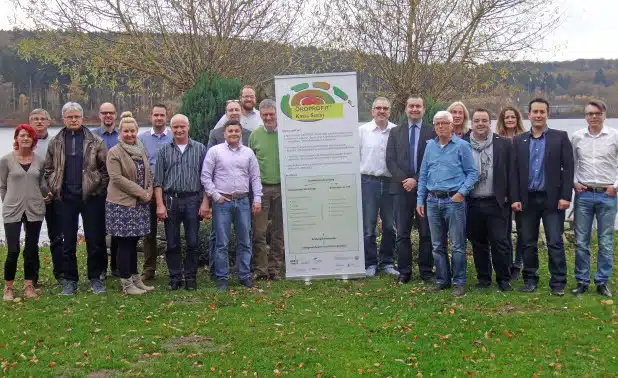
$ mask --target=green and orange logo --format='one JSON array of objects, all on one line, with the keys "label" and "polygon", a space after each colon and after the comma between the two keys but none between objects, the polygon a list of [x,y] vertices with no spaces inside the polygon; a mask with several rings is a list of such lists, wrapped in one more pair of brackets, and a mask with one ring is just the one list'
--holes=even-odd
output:
[{"label": "green and orange logo", "polygon": [[293,120],[308,122],[313,122],[325,119],[342,118],[344,115],[344,103],[354,106],[346,93],[336,86],[332,86],[326,82],[315,82],[311,83],[302,83],[291,87],[291,93],[284,95],[281,100],[281,111],[288,117]]}]

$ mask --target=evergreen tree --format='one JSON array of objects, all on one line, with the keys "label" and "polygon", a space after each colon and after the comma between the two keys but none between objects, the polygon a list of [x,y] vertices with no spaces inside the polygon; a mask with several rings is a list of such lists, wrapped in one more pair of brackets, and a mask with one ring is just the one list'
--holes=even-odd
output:
[{"label": "evergreen tree", "polygon": [[607,85],[607,83],[605,75],[603,70],[601,67],[595,74],[594,80],[594,84],[600,84]]},{"label": "evergreen tree", "polygon": [[190,132],[190,137],[207,145],[210,130],[214,127],[219,119],[224,113],[226,101],[232,99],[238,99],[242,85],[238,80],[220,77],[214,74],[202,73],[195,86],[184,94],[179,112],[187,116],[191,125]]}]

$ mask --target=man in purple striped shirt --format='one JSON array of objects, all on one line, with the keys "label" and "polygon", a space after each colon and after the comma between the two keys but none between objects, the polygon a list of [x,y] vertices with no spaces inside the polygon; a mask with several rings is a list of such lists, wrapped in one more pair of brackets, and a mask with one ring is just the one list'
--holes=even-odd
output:
[{"label": "man in purple striped shirt", "polygon": [[[250,268],[252,252],[250,233],[251,229],[251,216],[261,212],[262,187],[258,162],[253,151],[241,143],[242,128],[238,120],[229,120],[224,125],[224,132],[225,142],[211,147],[208,151],[202,167],[201,180],[207,194],[212,200],[213,226],[215,230],[216,238],[215,250],[213,258],[218,291],[224,291],[228,289],[229,270],[228,247],[231,223],[233,222],[237,240],[236,258],[239,280],[245,287],[249,288],[253,287]],[[250,183],[253,191],[253,205],[249,203],[249,193]]]}]

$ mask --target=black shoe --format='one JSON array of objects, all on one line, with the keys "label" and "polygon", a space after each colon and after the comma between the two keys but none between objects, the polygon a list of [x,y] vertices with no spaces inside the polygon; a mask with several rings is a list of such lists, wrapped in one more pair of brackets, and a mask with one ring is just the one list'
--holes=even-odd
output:
[{"label": "black shoe", "polygon": [[511,275],[511,281],[516,281],[520,279],[521,277],[521,269],[522,268],[513,266],[510,271]]},{"label": "black shoe", "polygon": [[244,278],[246,279],[241,279],[240,281],[243,286],[249,289],[252,288],[253,288],[253,284],[251,278]]},{"label": "black shoe", "polygon": [[479,281],[476,285],[475,283],[475,288],[480,289],[485,289],[490,287],[491,286],[491,282],[483,281]]},{"label": "black shoe", "polygon": [[452,296],[457,297],[461,297],[465,296],[465,289],[464,285],[455,285],[453,288],[452,292]]},{"label": "black shoe", "polygon": [[400,284],[405,284],[409,283],[411,279],[411,275],[404,274],[400,274],[397,278],[397,282]]},{"label": "black shoe", "polygon": [[608,284],[602,284],[596,286],[597,293],[603,296],[608,297],[612,297],[612,294],[607,285]]},{"label": "black shoe", "polygon": [[431,293],[436,293],[442,290],[445,290],[451,287],[451,285],[443,285],[433,284],[435,285],[425,290]]},{"label": "black shoe", "polygon": [[224,279],[221,279],[217,281],[217,285],[216,290],[220,292],[223,292],[228,290],[228,281]]},{"label": "black shoe", "polygon": [[562,296],[566,295],[565,294],[565,292],[563,288],[552,288],[551,291],[551,295],[563,297]]},{"label": "black shoe", "polygon": [[537,286],[533,284],[529,283],[526,283],[520,290],[520,292],[528,293],[532,293],[536,291],[537,290]]},{"label": "black shoe", "polygon": [[504,292],[508,292],[513,291],[513,287],[511,286],[510,282],[506,281],[504,282],[502,282],[498,283],[499,289]]},{"label": "black shoe", "polygon": [[181,281],[177,281],[173,280],[175,281],[169,281],[167,288],[167,290],[172,291],[178,290],[182,287],[182,283]]},{"label": "black shoe", "polygon": [[570,291],[574,295],[581,295],[585,293],[588,289],[588,285],[583,283],[578,283],[576,288]]},{"label": "black shoe", "polygon": [[185,281],[185,289],[189,291],[193,291],[197,290],[197,284],[196,280],[192,279],[188,279],[186,280]]}]

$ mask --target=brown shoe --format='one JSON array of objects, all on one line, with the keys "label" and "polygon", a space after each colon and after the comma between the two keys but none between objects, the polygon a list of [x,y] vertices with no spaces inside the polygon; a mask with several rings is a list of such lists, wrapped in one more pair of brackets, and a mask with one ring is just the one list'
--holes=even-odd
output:
[{"label": "brown shoe", "polygon": [[12,301],[15,299],[13,285],[13,281],[6,281],[6,285],[4,289],[4,293],[3,298],[4,301]]},{"label": "brown shoe", "polygon": [[38,295],[34,287],[33,282],[32,280],[24,280],[24,297],[27,298],[34,298],[38,297]]},{"label": "brown shoe", "polygon": [[141,281],[145,281],[154,280],[155,278],[156,277],[152,274],[148,274],[144,273],[140,276]]}]

